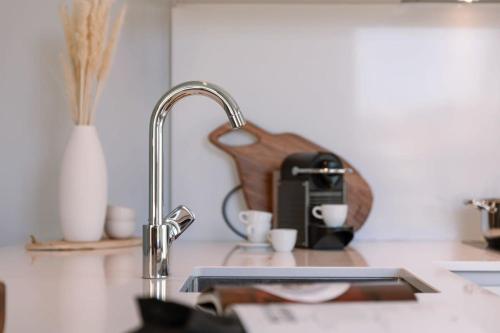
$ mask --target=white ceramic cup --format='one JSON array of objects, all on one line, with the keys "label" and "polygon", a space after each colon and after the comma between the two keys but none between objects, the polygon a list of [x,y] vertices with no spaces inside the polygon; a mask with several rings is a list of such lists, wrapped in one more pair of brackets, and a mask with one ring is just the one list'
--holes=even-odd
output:
[{"label": "white ceramic cup", "polygon": [[111,238],[116,239],[124,239],[132,237],[134,233],[135,229],[136,222],[135,211],[127,207],[113,206],[109,205],[107,208],[105,224],[105,231],[107,235]]},{"label": "white ceramic cup", "polygon": [[123,206],[109,205],[107,206],[106,215],[106,219],[128,219],[135,220],[136,218],[135,211],[131,208]]},{"label": "white ceramic cup", "polygon": [[134,234],[136,224],[135,220],[126,219],[124,220],[120,220],[114,219],[116,220],[106,220],[105,225],[105,231],[107,236],[112,239],[125,239],[132,238]]},{"label": "white ceramic cup", "polygon": [[319,206],[315,206],[312,211],[313,216],[324,221],[327,226],[332,227],[338,227],[342,226],[345,222],[347,218],[348,210],[348,205],[344,204],[327,204]]},{"label": "white ceramic cup", "polygon": [[268,212],[252,210],[239,212],[239,218],[242,223],[246,225],[246,230],[248,241],[255,243],[263,243],[267,241],[267,234],[271,228],[271,224],[272,214]]},{"label": "white ceramic cup", "polygon": [[274,250],[278,252],[288,252],[292,251],[295,246],[297,237],[297,230],[293,229],[286,229],[274,229],[269,232],[268,238],[271,243]]}]

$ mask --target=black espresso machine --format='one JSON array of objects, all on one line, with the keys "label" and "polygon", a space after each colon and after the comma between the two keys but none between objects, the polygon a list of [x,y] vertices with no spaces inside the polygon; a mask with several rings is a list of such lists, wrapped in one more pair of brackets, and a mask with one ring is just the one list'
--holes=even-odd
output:
[{"label": "black espresso machine", "polygon": [[282,162],[280,171],[274,174],[274,206],[275,226],[279,228],[290,228],[298,230],[296,246],[306,248],[322,250],[335,250],[342,249],[352,240],[354,233],[353,228],[345,226],[337,227],[327,227],[323,221],[313,216],[312,211],[314,207],[324,204],[347,204],[347,188],[345,180],[345,174],[353,171],[344,167],[340,158],[332,153],[326,152],[318,153],[298,153],[290,155]]}]

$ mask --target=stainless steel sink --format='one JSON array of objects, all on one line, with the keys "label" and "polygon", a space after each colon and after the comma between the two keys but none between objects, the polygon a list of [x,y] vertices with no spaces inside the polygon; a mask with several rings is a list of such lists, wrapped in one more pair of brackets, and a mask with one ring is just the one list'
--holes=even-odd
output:
[{"label": "stainless steel sink", "polygon": [[408,284],[416,293],[425,292],[436,292],[433,288],[428,285],[409,272],[403,269],[362,267],[361,268],[343,267],[236,267],[199,267],[194,269],[191,275],[185,282],[181,289],[181,292],[200,292],[215,285],[244,285],[282,283],[313,283],[344,282],[366,284]]}]

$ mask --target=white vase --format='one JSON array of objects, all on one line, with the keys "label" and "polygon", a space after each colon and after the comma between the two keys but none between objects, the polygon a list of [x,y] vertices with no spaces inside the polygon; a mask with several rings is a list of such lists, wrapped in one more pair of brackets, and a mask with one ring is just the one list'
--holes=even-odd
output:
[{"label": "white vase", "polygon": [[60,181],[60,217],[64,239],[68,241],[96,241],[102,238],[104,226],[107,201],[107,174],[105,158],[95,126],[75,126],[72,132],[63,157]]}]

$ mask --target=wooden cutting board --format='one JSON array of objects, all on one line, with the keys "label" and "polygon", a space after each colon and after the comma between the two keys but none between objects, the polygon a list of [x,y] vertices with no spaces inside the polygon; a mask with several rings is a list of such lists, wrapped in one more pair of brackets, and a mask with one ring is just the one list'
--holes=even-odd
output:
[{"label": "wooden cutting board", "polygon": [[[298,135],[291,133],[271,134],[248,121],[246,126],[241,129],[255,136],[256,142],[249,145],[239,146],[231,146],[218,141],[221,137],[232,130],[229,124],[222,125],[209,134],[210,142],[233,157],[243,188],[244,198],[249,209],[272,211],[272,174],[274,170],[279,170],[282,162],[288,155],[301,152],[328,152],[328,150]],[[364,224],[370,212],[373,201],[373,196],[370,187],[358,170],[340,156],[345,167],[352,168],[354,172],[345,176],[347,188],[347,202],[349,206],[348,218],[346,224],[357,230]]]}]

